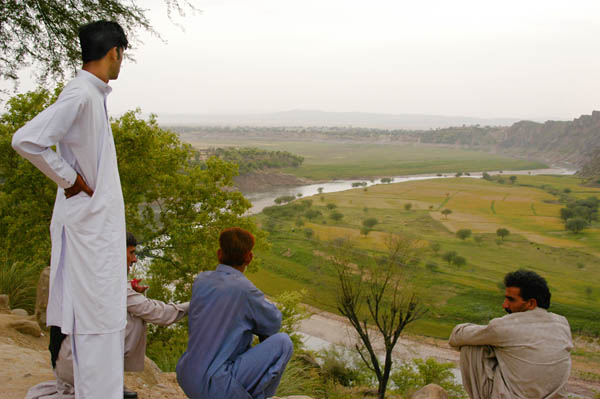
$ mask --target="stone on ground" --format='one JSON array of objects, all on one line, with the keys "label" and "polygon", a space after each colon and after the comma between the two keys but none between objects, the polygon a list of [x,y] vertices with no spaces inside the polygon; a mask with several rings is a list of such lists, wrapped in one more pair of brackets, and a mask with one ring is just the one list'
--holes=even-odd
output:
[{"label": "stone on ground", "polygon": [[28,312],[27,311],[23,309],[18,308],[16,309],[12,309],[11,312],[14,315],[25,317],[29,316]]},{"label": "stone on ground", "polygon": [[42,329],[47,330],[48,328],[46,325],[46,312],[48,303],[49,291],[50,267],[46,267],[40,274],[37,287],[36,295],[35,318]]},{"label": "stone on ground", "polygon": [[9,296],[7,295],[0,295],[0,313],[10,313],[9,300]]},{"label": "stone on ground", "polygon": [[8,327],[12,328],[21,333],[33,336],[34,337],[41,337],[42,332],[39,326],[36,322],[29,320],[22,319],[18,319],[8,323]]},{"label": "stone on ground", "polygon": [[439,386],[435,384],[429,384],[413,394],[410,399],[448,399],[448,395],[444,389]]}]

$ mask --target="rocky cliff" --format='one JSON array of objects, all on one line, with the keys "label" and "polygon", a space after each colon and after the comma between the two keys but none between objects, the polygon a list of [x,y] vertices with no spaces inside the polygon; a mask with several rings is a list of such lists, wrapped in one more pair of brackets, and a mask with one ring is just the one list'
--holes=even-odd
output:
[{"label": "rocky cliff", "polygon": [[500,129],[492,134],[496,140],[498,149],[503,152],[507,152],[547,161],[553,163],[566,162],[581,166],[592,159],[596,150],[600,149],[600,111],[593,111],[591,115],[583,115],[572,121],[548,121],[544,123],[525,121],[518,122],[509,127]]}]

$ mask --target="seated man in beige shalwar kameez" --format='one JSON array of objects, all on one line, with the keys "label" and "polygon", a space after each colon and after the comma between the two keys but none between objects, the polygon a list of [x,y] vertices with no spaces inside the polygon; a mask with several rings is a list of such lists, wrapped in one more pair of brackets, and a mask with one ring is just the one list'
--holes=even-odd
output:
[{"label": "seated man in beige shalwar kameez", "polygon": [[[133,280],[131,286],[127,286],[127,322],[125,334],[124,363],[125,371],[143,371],[146,345],[146,322],[162,326],[167,326],[178,321],[188,314],[189,302],[181,304],[165,303],[161,301],[146,298],[142,293],[149,287],[137,285],[138,280]],[[56,377],[56,381],[41,383],[29,390],[26,399],[55,399],[69,399],[74,397],[74,391],[73,387],[74,381],[71,347],[68,335],[61,344],[54,370]],[[138,243],[132,233],[127,233],[127,262],[128,274],[132,264],[137,261],[135,250]],[[137,397],[136,393],[125,391],[125,397]]]},{"label": "seated man in beige shalwar kameez", "polygon": [[464,388],[472,399],[535,399],[568,398],[566,386],[571,367],[570,351],[573,347],[570,328],[566,318],[548,311],[551,295],[545,280],[534,271],[519,270],[505,275],[504,283],[506,291],[503,306],[508,315],[490,320],[489,324],[484,326],[468,323],[457,325],[452,332],[449,341],[450,346],[461,349],[460,364]]}]

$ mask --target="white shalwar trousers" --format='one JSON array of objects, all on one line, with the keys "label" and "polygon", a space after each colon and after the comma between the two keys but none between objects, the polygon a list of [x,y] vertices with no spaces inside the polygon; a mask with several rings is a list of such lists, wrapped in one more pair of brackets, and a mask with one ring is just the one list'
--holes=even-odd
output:
[{"label": "white shalwar trousers", "polygon": [[124,373],[124,339],[125,329],[116,332],[104,334],[75,334],[71,336],[75,390],[75,399],[122,399],[123,395]]}]

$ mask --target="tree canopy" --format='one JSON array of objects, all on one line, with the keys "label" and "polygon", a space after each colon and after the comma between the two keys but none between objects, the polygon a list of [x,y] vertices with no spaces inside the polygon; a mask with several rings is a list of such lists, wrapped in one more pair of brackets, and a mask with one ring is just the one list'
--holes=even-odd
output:
[{"label": "tree canopy", "polygon": [[[49,77],[63,79],[66,71],[76,69],[81,63],[78,30],[81,25],[97,20],[111,20],[121,24],[129,38],[135,43],[135,32],[141,29],[159,36],[146,16],[147,9],[142,8],[132,0],[73,0],[69,1],[47,0],[3,0],[0,10],[0,79],[18,82],[18,72],[21,68],[32,65],[37,71],[38,79],[45,82]],[[196,10],[188,0],[163,0],[170,16],[173,11],[183,16],[185,9]]]}]

